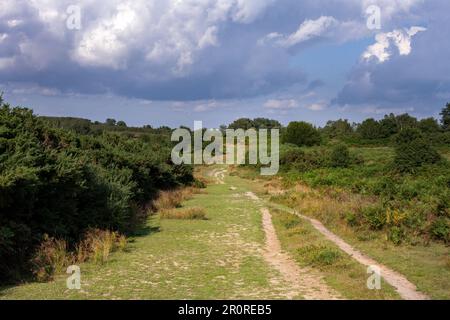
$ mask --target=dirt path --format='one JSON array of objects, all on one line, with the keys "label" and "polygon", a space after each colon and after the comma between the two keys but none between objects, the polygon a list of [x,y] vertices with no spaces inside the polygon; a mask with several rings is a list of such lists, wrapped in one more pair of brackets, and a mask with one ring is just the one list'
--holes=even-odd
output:
[{"label": "dirt path", "polygon": [[216,179],[216,182],[219,184],[225,184],[224,179],[226,171],[227,170],[221,169],[215,169],[210,172],[209,175],[210,176]]},{"label": "dirt path", "polygon": [[353,247],[338,236],[326,228],[320,221],[300,214],[294,210],[282,209],[296,215],[310,222],[314,228],[322,234],[329,240],[336,244],[340,249],[348,254],[358,262],[366,266],[375,266],[379,267],[381,271],[381,275],[387,283],[394,287],[401,297],[406,300],[425,300],[430,299],[427,295],[417,290],[417,287],[401,274],[379,263],[373,259],[365,255]]},{"label": "dirt path", "polygon": [[280,272],[286,282],[290,284],[290,293],[287,297],[291,299],[300,293],[305,299],[314,300],[324,300],[337,299],[341,298],[339,294],[329,287],[326,284],[322,278],[314,273],[310,268],[300,268],[287,254],[282,251],[281,246],[276,234],[272,221],[271,214],[267,208],[262,208],[261,211],[264,231],[266,236],[266,246],[263,254],[266,261],[273,267]]},{"label": "dirt path", "polygon": [[[342,298],[338,293],[327,285],[321,277],[310,268],[300,268],[295,261],[293,261],[289,255],[282,251],[281,245],[272,222],[271,214],[267,208],[261,208],[263,228],[265,233],[266,242],[263,254],[266,261],[273,267],[280,272],[286,282],[290,284],[291,297],[296,296],[299,292],[305,299],[314,300],[323,300],[338,299]],[[262,201],[252,192],[246,192],[246,196],[252,200],[258,202]]]}]

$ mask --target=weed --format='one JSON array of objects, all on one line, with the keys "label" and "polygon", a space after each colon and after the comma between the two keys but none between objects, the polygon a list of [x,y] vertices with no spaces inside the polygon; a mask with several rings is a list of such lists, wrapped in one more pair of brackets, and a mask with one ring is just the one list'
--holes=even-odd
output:
[{"label": "weed", "polygon": [[160,214],[161,219],[168,219],[189,220],[207,220],[206,215],[206,213],[204,209],[199,207],[191,207],[193,208],[173,209],[166,209],[161,211]]},{"label": "weed", "polygon": [[33,273],[38,281],[48,281],[53,279],[53,275],[58,272],[61,272],[68,263],[70,263],[70,258],[67,249],[67,245],[66,241],[53,238],[45,234],[44,239],[38,248],[31,262],[32,266]]}]

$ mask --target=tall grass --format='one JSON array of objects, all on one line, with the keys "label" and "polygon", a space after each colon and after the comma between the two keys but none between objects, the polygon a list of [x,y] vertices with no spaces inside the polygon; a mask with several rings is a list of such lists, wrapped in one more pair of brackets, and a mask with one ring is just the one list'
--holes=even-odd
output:
[{"label": "tall grass", "polygon": [[68,252],[67,247],[67,242],[63,240],[59,240],[45,235],[44,239],[38,248],[35,255],[31,260],[32,270],[35,277],[38,281],[47,281],[52,279],[54,274],[62,271],[64,267],[70,264],[72,260],[72,258]]},{"label": "tall grass", "polygon": [[204,209],[199,207],[191,207],[193,208],[175,209],[165,209],[160,212],[160,215],[161,219],[165,219],[194,220],[206,220],[206,213]]},{"label": "tall grass", "polygon": [[91,261],[95,263],[105,263],[109,258],[111,253],[115,251],[120,251],[124,250],[127,244],[127,240],[125,236],[117,232],[113,232],[108,230],[90,229],[85,234],[82,240],[75,246],[75,250],[69,251],[66,240],[52,238],[46,235],[43,242],[40,245],[31,261],[33,273],[37,281],[49,281],[53,279],[55,274],[63,272],[66,267],[72,264],[82,263],[87,261]]}]

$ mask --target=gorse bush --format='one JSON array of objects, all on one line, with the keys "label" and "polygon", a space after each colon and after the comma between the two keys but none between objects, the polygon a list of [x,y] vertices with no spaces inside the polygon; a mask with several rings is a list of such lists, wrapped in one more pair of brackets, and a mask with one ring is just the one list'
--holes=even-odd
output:
[{"label": "gorse bush", "polygon": [[332,149],[330,156],[330,166],[333,167],[340,168],[344,168],[348,167],[351,163],[352,161],[348,147],[342,144],[339,144]]},{"label": "gorse bush", "polygon": [[419,130],[408,128],[409,129],[402,130],[395,139],[395,151],[396,153],[393,164],[394,168],[400,172],[407,172],[411,173],[416,172],[418,168],[428,164],[434,164],[441,160],[439,153],[432,147],[430,142],[426,140]]},{"label": "gorse bush", "polygon": [[71,251],[86,230],[93,227],[127,233],[133,231],[142,220],[145,205],[158,194],[159,190],[175,187],[193,182],[192,167],[173,165],[170,160],[170,140],[168,136],[161,136],[150,143],[138,137],[128,137],[124,134],[105,132],[95,135],[84,135],[50,126],[45,121],[34,116],[30,110],[2,105],[0,109],[0,281],[10,277],[18,270],[26,271],[30,269],[27,263],[46,233],[51,238],[64,239]]}]

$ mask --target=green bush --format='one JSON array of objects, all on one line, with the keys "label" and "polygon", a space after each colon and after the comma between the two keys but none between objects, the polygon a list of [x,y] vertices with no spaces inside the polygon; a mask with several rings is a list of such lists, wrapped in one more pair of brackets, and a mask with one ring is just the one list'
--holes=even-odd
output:
[{"label": "green bush", "polygon": [[432,224],[430,230],[431,234],[434,238],[438,240],[442,240],[446,242],[450,242],[450,219],[443,217],[438,217]]},{"label": "green bush", "polygon": [[386,223],[386,216],[385,209],[381,206],[368,206],[370,207],[363,208],[362,211],[362,215],[370,228],[374,230],[379,230],[383,228]]},{"label": "green bush", "polygon": [[330,156],[330,165],[331,167],[340,168],[344,168],[348,167],[351,163],[351,158],[350,153],[348,147],[342,144],[339,144],[332,149]]},{"label": "green bush", "polygon": [[402,227],[394,226],[389,231],[388,237],[390,241],[397,245],[401,244],[404,239],[406,235],[405,231]]},{"label": "green bush", "polygon": [[67,241],[69,250],[77,242],[82,234],[90,227],[126,232],[130,232],[135,228],[145,206],[160,190],[193,182],[192,168],[185,166],[176,166],[170,163],[170,136],[161,136],[150,144],[139,138],[106,131],[95,135],[82,135],[73,130],[65,130],[48,125],[48,121],[37,118],[30,110],[3,105],[0,109],[0,204],[0,281],[10,278],[19,271],[28,271],[30,267],[27,262],[46,234],[50,237]]},{"label": "green bush", "polygon": [[310,265],[321,267],[331,266],[335,264],[342,256],[339,250],[323,245],[308,245],[297,250],[297,253],[303,261]]},{"label": "green bush", "polygon": [[439,154],[424,137],[420,131],[416,129],[405,129],[398,134],[395,140],[396,145],[395,150],[396,154],[394,160],[393,165],[396,170],[403,173],[412,173],[416,172],[418,168],[428,164],[433,164],[438,162],[441,158]]},{"label": "green bush", "polygon": [[291,122],[287,127],[285,132],[283,136],[283,142],[293,144],[299,146],[310,146],[319,145],[321,141],[321,137],[319,131],[314,127],[310,124],[305,122]]}]

